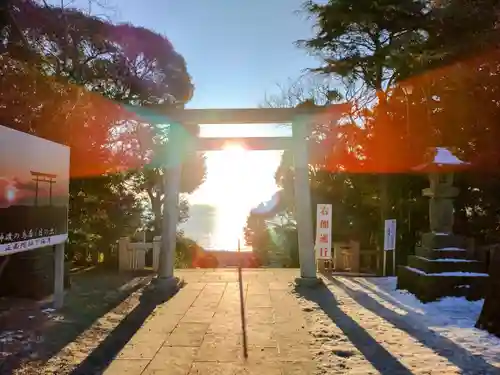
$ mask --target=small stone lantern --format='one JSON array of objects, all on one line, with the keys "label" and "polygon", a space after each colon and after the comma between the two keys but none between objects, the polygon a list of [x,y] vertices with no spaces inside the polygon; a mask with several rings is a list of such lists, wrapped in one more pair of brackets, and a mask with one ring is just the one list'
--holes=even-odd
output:
[{"label": "small stone lantern", "polygon": [[425,163],[414,168],[415,171],[425,172],[429,174],[430,187],[422,190],[423,196],[429,197],[429,209],[430,231],[439,234],[451,234],[453,229],[454,219],[454,214],[453,199],[458,195],[459,189],[453,186],[453,181],[454,173],[462,169],[470,164],[457,158],[449,149],[442,147],[436,147],[430,149]]},{"label": "small stone lantern", "polygon": [[431,302],[447,296],[465,297],[469,300],[476,300],[482,298],[488,281],[488,274],[484,273],[485,265],[469,256],[468,251],[471,247],[472,239],[453,233],[454,210],[453,205],[453,200],[458,194],[458,188],[453,186],[453,174],[469,165],[455,156],[449,149],[442,147],[431,148],[427,156],[426,162],[413,170],[428,173],[430,184],[429,188],[423,189],[423,195],[429,197],[429,204],[430,232],[422,233],[419,245],[415,246],[415,255],[408,255],[408,265],[398,265],[398,273],[397,288],[406,290],[414,294],[421,302]]}]

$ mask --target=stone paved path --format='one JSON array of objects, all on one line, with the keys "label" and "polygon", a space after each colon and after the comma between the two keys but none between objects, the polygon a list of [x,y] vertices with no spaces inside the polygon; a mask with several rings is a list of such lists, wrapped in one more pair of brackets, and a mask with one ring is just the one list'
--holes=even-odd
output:
[{"label": "stone paved path", "polygon": [[248,330],[249,358],[244,361],[241,346],[241,331],[238,282],[236,270],[225,270],[217,271],[185,270],[176,273],[187,282],[185,287],[168,302],[158,307],[106,370],[105,375],[176,375],[215,374],[219,375],[254,374],[264,375],[287,374],[311,374],[315,371],[310,348],[311,339],[306,326],[305,314],[298,301],[290,292],[290,283],[298,274],[298,270],[245,270],[244,275]]},{"label": "stone paved path", "polygon": [[110,375],[211,375],[257,374],[262,375],[334,374],[367,375],[371,374],[398,375],[468,374],[473,375],[500,374],[500,357],[496,363],[488,362],[478,353],[472,353],[454,342],[432,331],[414,314],[397,305],[397,301],[384,301],[374,295],[366,285],[356,288],[356,279],[338,277],[331,280],[325,280],[327,287],[313,289],[303,288],[293,289],[292,283],[299,270],[275,269],[245,270],[244,275],[248,326],[249,358],[246,362],[242,357],[238,283],[236,270],[216,271],[185,270],[176,273],[186,281],[186,286],[168,302],[158,307],[128,343],[103,374]]}]

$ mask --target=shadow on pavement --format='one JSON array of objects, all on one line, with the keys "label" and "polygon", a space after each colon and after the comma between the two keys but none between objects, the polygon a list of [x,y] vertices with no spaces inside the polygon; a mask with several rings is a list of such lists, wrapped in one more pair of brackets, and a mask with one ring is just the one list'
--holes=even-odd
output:
[{"label": "shadow on pavement", "polygon": [[361,287],[362,288],[370,290],[373,293],[385,301],[409,313],[413,313],[417,314],[416,312],[409,307],[405,305],[399,301],[395,298],[382,292],[376,288],[373,284],[369,283],[369,281],[363,282],[357,279],[351,279],[348,281],[355,283]]},{"label": "shadow on pavement", "polygon": [[327,287],[309,288],[305,286],[301,287],[299,286],[294,289],[299,295],[308,300],[317,304],[342,331],[345,335],[373,366],[377,370],[384,375],[412,375],[413,373],[388,351],[375,340],[369,333],[350,317],[339,308],[335,297]]},{"label": "shadow on pavement", "polygon": [[164,303],[174,296],[185,284],[183,281],[177,280],[177,284],[168,291],[165,295],[160,295],[160,291],[154,288],[150,288],[144,291],[140,299],[140,302],[99,345],[94,351],[72,371],[71,375],[80,375],[101,374],[110,364],[138,330],[153,311],[158,305]]},{"label": "shadow on pavement", "polygon": [[[471,353],[451,340],[432,331],[422,325],[418,326],[411,324],[412,318],[418,319],[418,313],[409,311],[406,317],[399,314],[387,308],[365,293],[351,289],[346,285],[333,277],[327,277],[330,282],[344,291],[357,303],[368,310],[384,319],[396,327],[414,338],[424,345],[431,349],[437,354],[445,358],[463,371],[463,373],[478,374],[497,374],[499,370],[490,364],[482,357]],[[335,299],[330,291],[331,299]]]},{"label": "shadow on pavement", "polygon": [[[72,274],[72,286],[67,292],[65,298],[65,305],[61,311],[52,312],[51,303],[45,303],[24,311],[14,311],[13,316],[2,318],[1,325],[2,331],[17,330],[28,335],[23,339],[22,347],[0,358],[0,373],[12,373],[18,368],[26,366],[35,368],[61,351],[68,343],[72,342],[82,333],[91,327],[94,322],[118,306],[133,293],[148,283],[152,276],[151,272],[114,272],[102,267],[95,267]],[[44,340],[40,341],[41,336]]]}]

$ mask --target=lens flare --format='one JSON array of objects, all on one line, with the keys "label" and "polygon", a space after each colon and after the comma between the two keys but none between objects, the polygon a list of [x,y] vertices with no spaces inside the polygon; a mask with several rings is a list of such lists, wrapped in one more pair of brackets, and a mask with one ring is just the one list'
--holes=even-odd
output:
[{"label": "lens flare", "polygon": [[6,187],[5,192],[5,199],[10,203],[14,202],[16,198],[17,193],[17,189],[14,186],[10,185]]}]

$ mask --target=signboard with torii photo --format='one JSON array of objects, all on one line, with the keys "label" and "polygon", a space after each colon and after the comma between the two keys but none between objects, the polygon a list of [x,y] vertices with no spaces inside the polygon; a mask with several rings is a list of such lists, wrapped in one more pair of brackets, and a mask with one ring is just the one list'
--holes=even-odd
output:
[{"label": "signboard with torii photo", "polygon": [[69,176],[70,151],[68,147],[37,137],[2,126],[0,126],[0,256],[60,244],[66,241],[68,234]]},{"label": "signboard with torii photo", "polygon": [[332,223],[332,204],[317,204],[317,222],[316,232],[315,251],[316,259],[323,260],[332,260],[332,237],[331,239],[332,229],[331,227]]}]

